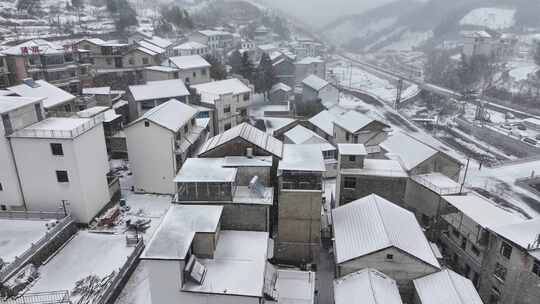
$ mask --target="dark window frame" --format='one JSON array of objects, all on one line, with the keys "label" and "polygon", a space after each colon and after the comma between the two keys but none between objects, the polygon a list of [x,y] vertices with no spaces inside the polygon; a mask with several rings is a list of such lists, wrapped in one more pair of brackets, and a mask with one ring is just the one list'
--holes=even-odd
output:
[{"label": "dark window frame", "polygon": [[60,183],[69,183],[69,176],[67,171],[65,170],[56,170],[56,174],[57,182]]},{"label": "dark window frame", "polygon": [[63,145],[60,143],[50,143],[50,146],[52,155],[57,156],[64,156]]}]

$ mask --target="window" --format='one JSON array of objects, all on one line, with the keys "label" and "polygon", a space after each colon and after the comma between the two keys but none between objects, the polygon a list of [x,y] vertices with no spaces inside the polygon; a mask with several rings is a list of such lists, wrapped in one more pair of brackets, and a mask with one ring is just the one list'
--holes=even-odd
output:
[{"label": "window", "polygon": [[1,115],[4,128],[6,134],[8,135],[12,133],[13,131],[10,118],[8,114],[3,114]]},{"label": "window", "polygon": [[539,277],[540,277],[540,262],[536,261],[535,261],[532,268],[532,272]]},{"label": "window", "polygon": [[230,113],[231,112],[231,108],[229,104],[228,106],[225,106],[223,110],[225,114],[226,113]]},{"label": "window", "polygon": [[189,130],[189,125],[186,124],[184,127],[184,131],[186,134]]},{"label": "window", "polygon": [[460,246],[462,250],[466,250],[467,244],[467,239],[464,237],[462,237],[461,244],[461,246]]},{"label": "window", "polygon": [[206,76],[207,74],[207,70],[206,69],[202,69],[201,72],[202,75]]},{"label": "window", "polygon": [[192,119],[191,120],[191,125],[194,126],[195,126],[196,122],[196,119],[194,118]]},{"label": "window", "polygon": [[143,59],[142,57],[142,61],[144,65],[147,65],[149,63],[149,59],[146,57],[144,57]]},{"label": "window", "polygon": [[505,281],[507,273],[507,269],[502,264],[498,263],[495,264],[495,269],[493,273],[494,277],[499,280],[503,282]]},{"label": "window", "polygon": [[3,187],[1,182],[0,185],[0,191],[3,191]]},{"label": "window", "polygon": [[53,155],[58,156],[63,156],[64,154],[62,144],[58,143],[52,143],[50,144],[51,150]]},{"label": "window", "polygon": [[196,78],[197,76],[196,72],[193,72],[192,76],[193,74],[193,78]]},{"label": "window", "polygon": [[231,129],[231,124],[229,123],[224,125],[224,129],[225,131]]},{"label": "window", "polygon": [[67,171],[62,170],[60,171],[56,171],[57,182],[58,181],[60,183],[68,183],[69,181],[68,175]]},{"label": "window", "polygon": [[108,65],[112,65],[112,59],[110,58],[106,58],[106,64]]},{"label": "window", "polygon": [[7,206],[3,204],[1,205],[0,206],[0,210],[5,211],[7,211]]},{"label": "window", "polygon": [[150,125],[149,121],[145,121],[144,123],[145,127],[150,127]]},{"label": "window", "polygon": [[452,231],[453,235],[457,238],[461,237],[460,236],[459,230],[455,228],[453,228]]},{"label": "window", "polygon": [[352,177],[345,177],[344,182],[344,188],[353,189],[357,188],[356,187],[356,178]]},{"label": "window", "polygon": [[510,259],[512,252],[512,246],[507,243],[503,242],[501,245],[500,252],[501,255],[507,259]]},{"label": "window", "polygon": [[481,255],[480,254],[480,250],[475,245],[471,245],[471,251],[477,256]]},{"label": "window", "polygon": [[358,143],[358,135],[353,135],[353,141],[354,143]]},{"label": "window", "polygon": [[128,62],[130,65],[134,65],[135,64],[135,60],[132,56],[131,58],[129,58]]},{"label": "window", "polygon": [[346,136],[346,141],[349,141],[350,139],[350,135],[347,131]]},{"label": "window", "polygon": [[349,156],[349,161],[351,162],[355,162],[356,160],[356,156],[351,156],[353,155]]},{"label": "window", "polygon": [[39,103],[35,103],[37,104],[34,104],[34,108],[36,112],[36,114],[38,121],[42,121],[43,119],[43,115],[40,104]]},{"label": "window", "polygon": [[387,260],[393,260],[394,257],[393,254],[387,254],[386,257]]},{"label": "window", "polygon": [[251,94],[247,93],[243,95],[243,100],[245,101],[249,101],[250,97],[250,95]]}]

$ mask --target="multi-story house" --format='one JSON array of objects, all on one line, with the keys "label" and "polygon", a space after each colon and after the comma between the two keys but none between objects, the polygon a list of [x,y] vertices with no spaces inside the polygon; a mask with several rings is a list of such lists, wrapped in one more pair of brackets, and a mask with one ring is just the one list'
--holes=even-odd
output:
[{"label": "multi-story house", "polygon": [[253,88],[245,84],[237,78],[199,84],[190,87],[196,90],[196,94],[201,97],[191,101],[192,103],[197,104],[214,109],[214,134],[218,134],[230,129],[248,120],[248,116],[247,107],[251,104],[253,93]]},{"label": "multi-story house", "polygon": [[321,235],[321,213],[323,202],[323,174],[326,170],[321,151],[312,145],[290,145],[284,145],[283,152],[283,157],[278,166],[279,191],[278,198],[278,225],[275,254],[277,260],[295,264],[319,264],[319,258]]},{"label": "multi-story house", "polygon": [[24,79],[31,78],[35,80],[44,80],[52,84],[69,92],[76,93],[80,93],[82,87],[91,85],[92,81],[93,66],[86,51],[79,51],[78,47],[64,46],[60,46],[42,39],[35,39],[23,43],[3,50],[10,72],[10,80],[11,84],[16,84],[21,83]]},{"label": "multi-story house", "polygon": [[302,80],[302,100],[305,102],[310,102],[315,101],[320,99],[322,102],[336,104],[339,98],[339,90],[331,84],[322,78],[312,74]]},{"label": "multi-story house", "polygon": [[32,211],[70,212],[79,223],[89,223],[93,218],[111,199],[107,177],[109,167],[105,144],[104,132],[102,124],[103,116],[98,116],[90,119],[74,118],[45,118],[41,99],[34,99],[15,97],[1,97],[2,110],[3,157],[8,171],[4,178],[10,178],[5,182],[10,200],[6,201],[8,209],[24,209]]},{"label": "multi-story house", "polygon": [[147,68],[146,73],[146,80],[148,81],[168,79],[182,79],[186,85],[193,85],[210,82],[211,81],[210,74],[210,69],[211,65],[204,58],[199,55],[192,55],[188,56],[181,56],[171,57],[162,62],[160,66]]},{"label": "multi-story house", "polygon": [[365,114],[352,110],[353,111],[348,111],[333,121],[333,139],[336,144],[342,143],[349,144],[363,144],[370,154],[376,151],[379,151],[379,144],[385,140],[386,140],[391,129],[389,125],[379,120],[372,118]]},{"label": "multi-story house", "polygon": [[129,86],[127,94],[127,99],[129,103],[129,115],[130,121],[134,120],[142,115],[149,110],[172,99],[175,99],[188,104],[190,100],[190,93],[182,80],[178,79],[169,79],[171,80],[151,81],[147,82],[146,84]]},{"label": "multi-story house", "polygon": [[192,36],[191,40],[208,46],[210,53],[219,56],[226,54],[233,46],[234,42],[233,36],[230,32],[211,30],[203,30],[195,32]]},{"label": "multi-story house", "polygon": [[314,75],[322,79],[326,79],[326,64],[324,60],[319,57],[306,57],[296,62],[295,63],[296,83],[299,84],[307,77],[310,75]]},{"label": "multi-story house", "polygon": [[9,86],[11,82],[9,69],[7,61],[7,56],[4,54],[0,53],[0,90]]},{"label": "multi-story house", "polygon": [[125,129],[129,159],[134,178],[134,191],[141,192],[167,194],[176,194],[176,186],[173,180],[186,159],[192,155],[206,133],[204,129],[199,127],[196,121],[197,109],[174,99],[172,99],[151,109],[130,124]]},{"label": "multi-story house", "polygon": [[176,56],[190,56],[194,55],[205,56],[211,53],[210,52],[208,45],[193,41],[189,41],[184,43],[183,43],[174,47],[173,50],[173,55]]},{"label": "multi-story house", "polygon": [[25,97],[43,98],[43,107],[49,116],[65,116],[80,110],[76,106],[76,97],[70,93],[49,83],[44,80],[39,80],[35,81],[32,79],[25,79],[22,84],[6,88],[18,96]]}]

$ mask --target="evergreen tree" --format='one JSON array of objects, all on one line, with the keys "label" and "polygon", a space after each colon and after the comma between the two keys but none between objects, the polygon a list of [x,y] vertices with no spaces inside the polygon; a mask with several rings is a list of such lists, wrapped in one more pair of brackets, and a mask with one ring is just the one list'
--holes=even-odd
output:
[{"label": "evergreen tree", "polygon": [[241,74],[242,66],[242,55],[237,48],[231,55],[228,62],[231,67],[233,75],[234,74]]},{"label": "evergreen tree", "polygon": [[272,62],[269,55],[267,53],[263,53],[260,63],[257,69],[257,78],[255,82],[255,90],[259,93],[263,93],[266,98],[272,87],[276,84],[276,80],[275,73]]},{"label": "evergreen tree", "polygon": [[241,64],[240,75],[247,79],[252,83],[254,83],[254,66],[249,57],[249,53],[245,52],[242,57]]},{"label": "evergreen tree", "polygon": [[206,61],[211,64],[210,71],[210,77],[215,80],[222,80],[226,78],[227,76],[227,72],[224,65],[215,57],[211,55],[206,55],[205,58]]},{"label": "evergreen tree", "polygon": [[536,42],[535,50],[534,55],[534,62],[535,60],[536,65],[540,66],[540,42]]},{"label": "evergreen tree", "polygon": [[108,0],[106,6],[109,11],[113,17],[115,24],[117,30],[121,32],[125,31],[129,27],[138,25],[137,16],[136,12],[128,1],[129,0]]},{"label": "evergreen tree", "polygon": [[38,13],[41,9],[41,1],[39,0],[18,0],[16,8],[20,11],[26,11],[30,14],[34,14]]}]

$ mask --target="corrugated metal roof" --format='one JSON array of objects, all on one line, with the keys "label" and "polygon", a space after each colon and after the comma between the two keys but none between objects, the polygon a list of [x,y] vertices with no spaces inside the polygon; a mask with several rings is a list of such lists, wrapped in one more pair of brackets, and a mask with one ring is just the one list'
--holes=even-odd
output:
[{"label": "corrugated metal roof", "polygon": [[438,153],[438,151],[431,147],[401,132],[397,132],[379,145],[389,153],[393,154],[398,157],[407,171],[411,170],[420,164]]},{"label": "corrugated metal roof", "polygon": [[325,87],[330,84],[329,82],[313,74],[309,76],[302,81],[303,84],[317,91],[319,91]]},{"label": "corrugated metal roof", "polygon": [[[334,120],[334,123],[339,126],[351,133],[355,133],[361,130],[366,127],[370,124],[376,121],[376,120],[366,115],[353,110],[351,110],[344,114]],[[382,128],[390,127],[386,125]],[[384,123],[380,122],[381,124],[385,125]]]},{"label": "corrugated metal roof", "polygon": [[284,145],[283,159],[279,163],[278,170],[298,171],[315,172],[326,172],[323,156],[320,148],[320,144],[303,144],[301,145],[291,144]]},{"label": "corrugated metal roof", "polygon": [[194,118],[198,111],[194,108],[175,99],[172,99],[164,103],[149,110],[131,124],[132,125],[144,120],[148,120],[174,132],[176,132],[193,118]]},{"label": "corrugated metal roof", "polygon": [[147,82],[146,84],[129,86],[129,89],[135,101],[151,100],[154,99],[171,98],[189,96],[190,94],[182,80],[178,79],[169,79],[171,80],[151,81]]},{"label": "corrugated metal roof", "polygon": [[270,135],[246,123],[243,123],[207,140],[201,149],[199,155],[202,155],[214,149],[227,143],[236,138],[241,138],[249,142],[275,156],[282,159],[283,153],[283,143]]},{"label": "corrugated metal roof", "polygon": [[439,269],[440,266],[414,214],[375,194],[373,194],[332,210],[335,238],[335,251],[337,263],[341,263],[376,252],[389,247],[395,247]]},{"label": "corrugated metal roof", "polygon": [[367,268],[363,270],[350,274],[338,279],[334,280],[334,304],[341,304],[360,303],[365,304],[402,304],[402,302],[396,281],[380,272],[374,269]]},{"label": "corrugated metal roof", "polygon": [[483,304],[483,303],[472,282],[468,279],[450,270],[446,269],[439,272],[417,279],[413,281],[418,295],[422,304]]}]

